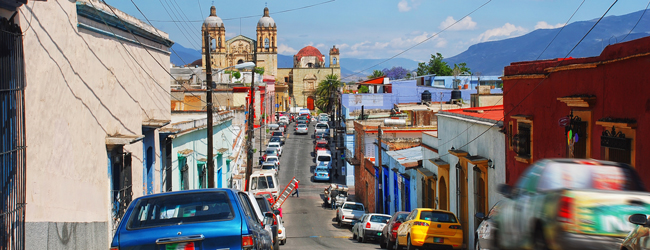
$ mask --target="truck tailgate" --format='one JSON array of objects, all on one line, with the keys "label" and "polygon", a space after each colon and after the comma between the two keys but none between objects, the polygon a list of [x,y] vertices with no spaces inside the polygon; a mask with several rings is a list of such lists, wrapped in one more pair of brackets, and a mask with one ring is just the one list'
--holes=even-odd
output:
[{"label": "truck tailgate", "polygon": [[574,199],[573,207],[574,225],[573,230],[568,230],[578,233],[608,236],[625,237],[636,226],[628,221],[629,216],[637,213],[650,214],[650,193],[642,192],[632,192],[595,190],[578,190],[576,191],[566,191],[565,195]]}]

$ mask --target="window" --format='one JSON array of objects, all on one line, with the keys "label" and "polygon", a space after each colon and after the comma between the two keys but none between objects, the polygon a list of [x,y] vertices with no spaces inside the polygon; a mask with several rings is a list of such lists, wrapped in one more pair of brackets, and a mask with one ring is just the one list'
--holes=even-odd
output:
[{"label": "window", "polygon": [[269,47],[269,39],[267,38],[265,38],[264,43],[264,48],[268,49]]},{"label": "window", "polygon": [[211,50],[215,50],[216,48],[216,41],[215,39],[211,39],[210,42],[210,48]]},{"label": "window", "polygon": [[199,187],[197,188],[207,188],[207,170],[205,162],[199,161],[197,165],[197,169],[199,184],[198,182]]},{"label": "window", "polygon": [[434,80],[434,86],[443,87],[445,86],[445,81],[442,79],[438,79],[440,80]]},{"label": "window", "polygon": [[187,158],[184,156],[179,156],[178,159],[178,163],[180,172],[179,179],[180,186],[180,190],[188,190],[189,188],[189,178],[188,173],[187,173],[189,168],[187,162]]},{"label": "window", "polygon": [[601,136],[601,157],[606,160],[617,162],[624,163],[632,165],[632,139],[627,137],[620,128],[613,127],[610,129],[605,128]]},{"label": "window", "polygon": [[230,200],[226,192],[220,191],[218,192],[211,192],[187,194],[169,195],[155,197],[140,200],[135,207],[130,217],[128,227],[129,230],[175,225],[213,221],[230,220],[234,219],[234,211]]},{"label": "window", "polygon": [[450,213],[433,211],[422,211],[420,214],[420,220],[426,220],[436,222],[457,223],[457,221],[454,215]]},{"label": "window", "polygon": [[530,123],[518,122],[517,127],[517,133],[513,139],[513,147],[518,157],[526,159],[531,159],[531,143],[532,145],[531,129],[532,127]]},{"label": "window", "polygon": [[335,56],[333,59],[333,64],[337,64],[337,59]]},{"label": "window", "polygon": [[132,200],[133,193],[132,188],[132,166],[131,168],[132,158],[131,153],[124,153],[122,145],[111,151],[112,163],[112,182],[113,188],[112,192],[113,196],[113,214],[114,226],[117,227]]},{"label": "window", "polygon": [[387,223],[390,219],[392,217],[388,216],[372,215],[374,216],[371,216],[369,221],[371,222],[380,223]]},{"label": "window", "polygon": [[247,217],[248,217],[254,220],[255,221],[259,222],[260,220],[257,216],[251,204],[247,194],[243,193],[239,193],[239,197],[242,204],[242,209]]}]

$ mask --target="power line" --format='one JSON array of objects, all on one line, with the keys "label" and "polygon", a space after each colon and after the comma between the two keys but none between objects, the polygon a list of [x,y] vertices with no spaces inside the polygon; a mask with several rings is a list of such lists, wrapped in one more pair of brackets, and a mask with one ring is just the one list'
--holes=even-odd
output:
[{"label": "power line", "polygon": [[[579,10],[586,0],[583,0],[581,3],[562,27],[556,34],[553,39],[549,42],[543,51],[539,54],[535,60],[538,60],[543,54],[546,50],[551,45],[566,26],[572,19],[577,12]],[[458,137],[469,130],[469,129],[475,125],[475,123],[467,127],[465,130],[458,134],[454,137],[446,142],[439,145],[441,146],[445,145]],[[506,96],[511,90],[512,92],[512,88],[506,92],[502,93],[502,96],[495,102],[495,106],[498,103],[503,100],[504,96]],[[518,80],[514,83],[513,84],[513,88],[515,87],[520,80]],[[486,113],[479,118],[483,118],[483,117],[488,114]]]},{"label": "power line", "polygon": [[642,14],[639,18],[636,23],[628,33],[622,40],[621,42],[623,42],[626,38],[635,28],[641,20],[643,17],[648,8],[649,5],[650,7],[650,2],[648,2],[648,3]]},{"label": "power line", "polygon": [[[462,148],[468,145],[479,138],[486,133],[492,128],[497,125],[499,121],[503,121],[508,115],[512,112],[538,88],[547,78],[544,78],[523,98],[508,112],[501,118],[480,134],[460,147],[457,148]],[[576,44],[567,54],[564,58],[567,58],[572,52],[586,37],[597,25],[605,16],[618,1],[619,0],[615,0],[605,12],[594,24],[582,38]],[[552,68],[554,69],[558,67],[563,63],[560,60],[557,65]],[[438,158],[445,156],[451,154],[449,153],[442,155],[438,156]]]},{"label": "power line", "polygon": [[[178,23],[179,22],[174,22],[175,26],[178,28],[181,33],[188,41],[188,42],[192,43],[193,46],[198,47],[195,42],[197,41],[194,39],[191,40],[185,32],[184,29],[187,27],[181,28]],[[165,4],[161,1],[163,0],[159,0],[160,5],[162,6],[165,11],[172,20],[175,20],[165,6]],[[173,15],[176,16],[176,12],[175,14],[172,10]],[[181,21],[181,25],[184,25],[183,21],[182,23]],[[172,7],[170,5],[170,11]],[[168,3],[166,0],[164,1],[167,3]]]},{"label": "power line", "polygon": [[[291,9],[284,10],[276,12],[270,12],[270,14],[279,14],[293,11],[298,10],[309,8],[328,3],[336,1],[334,0],[330,0],[328,1],[322,2],[310,5],[300,7]],[[190,20],[186,21],[166,20],[149,20],[152,22],[202,22],[205,20]],[[259,15],[249,15],[251,16],[247,16],[228,18],[222,18],[222,20],[230,20],[243,19],[248,18],[259,17]]]},{"label": "power line", "polygon": [[488,1],[484,3],[461,18],[455,22],[449,25],[443,29],[436,33],[428,37],[422,41],[402,51],[395,55],[376,64],[362,70],[356,72],[341,79],[342,80],[347,79],[353,76],[358,75],[362,72],[373,68],[384,63],[397,57],[426,42],[435,37],[436,37],[443,32],[452,27],[458,23],[483,7],[492,1],[493,0],[488,0]]}]

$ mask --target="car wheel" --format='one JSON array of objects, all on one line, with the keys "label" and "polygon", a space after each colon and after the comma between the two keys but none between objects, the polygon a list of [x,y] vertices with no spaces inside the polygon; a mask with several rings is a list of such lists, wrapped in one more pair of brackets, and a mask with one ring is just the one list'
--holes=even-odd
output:
[{"label": "car wheel", "polygon": [[386,244],[386,249],[394,249],[395,245],[395,243],[389,240],[388,241]]},{"label": "car wheel", "polygon": [[387,246],[385,239],[382,237],[380,240],[380,248],[385,249]]},{"label": "car wheel", "polygon": [[338,227],[342,227],[342,221],[340,219],[336,219],[338,220]]},{"label": "car wheel", "polygon": [[412,245],[410,236],[411,235],[407,236],[407,248],[405,249],[410,250],[415,250],[415,247]]},{"label": "car wheel", "polygon": [[549,249],[546,243],[545,237],[544,236],[543,231],[541,228],[537,228],[539,229],[535,230],[534,241],[534,249],[537,250],[547,250]]},{"label": "car wheel", "polygon": [[357,240],[360,244],[362,242],[362,238],[359,234],[359,236],[357,236]]},{"label": "car wheel", "polygon": [[[362,238],[362,243],[366,243],[367,242],[367,238],[365,237]],[[364,236],[365,236],[365,235],[364,234]]]},{"label": "car wheel", "polygon": [[397,250],[402,250],[403,248],[400,244],[399,246],[399,241],[397,238],[394,245],[394,249]]},{"label": "car wheel", "polygon": [[354,232],[352,238],[354,240],[358,239],[357,238],[357,236]]}]

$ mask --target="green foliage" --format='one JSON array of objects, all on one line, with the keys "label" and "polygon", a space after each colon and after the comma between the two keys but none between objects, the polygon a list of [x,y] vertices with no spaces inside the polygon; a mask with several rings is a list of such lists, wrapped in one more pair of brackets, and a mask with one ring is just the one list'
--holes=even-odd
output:
[{"label": "green foliage", "polygon": [[237,71],[234,71],[232,74],[232,76],[236,78],[237,79],[239,79],[241,77],[241,73]]},{"label": "green foliage", "polygon": [[255,73],[262,75],[263,75],[265,71],[264,67],[255,67]]},{"label": "green foliage", "polygon": [[368,86],[363,85],[359,87],[358,90],[359,93],[368,93],[369,91],[369,90]]},{"label": "green foliage", "polygon": [[330,100],[332,92],[333,94],[339,88],[343,86],[343,83],[339,80],[338,75],[331,74],[326,76],[326,78],[319,83],[315,93],[316,93],[316,97],[314,103],[317,108],[324,112],[330,112],[334,107],[338,103],[332,103]]},{"label": "green foliage", "polygon": [[371,79],[380,77],[384,76],[384,73],[382,71],[378,70],[373,70],[373,73],[366,78]]},{"label": "green foliage", "polygon": [[460,73],[458,74],[465,72],[471,74],[470,68],[468,68],[466,63],[454,64],[453,68],[449,66],[446,62],[443,61],[444,57],[440,53],[436,53],[436,55],[432,54],[429,63],[419,63],[418,66],[417,73],[419,76],[426,75],[434,74],[438,76],[450,76],[454,75],[454,68],[458,68]]}]

